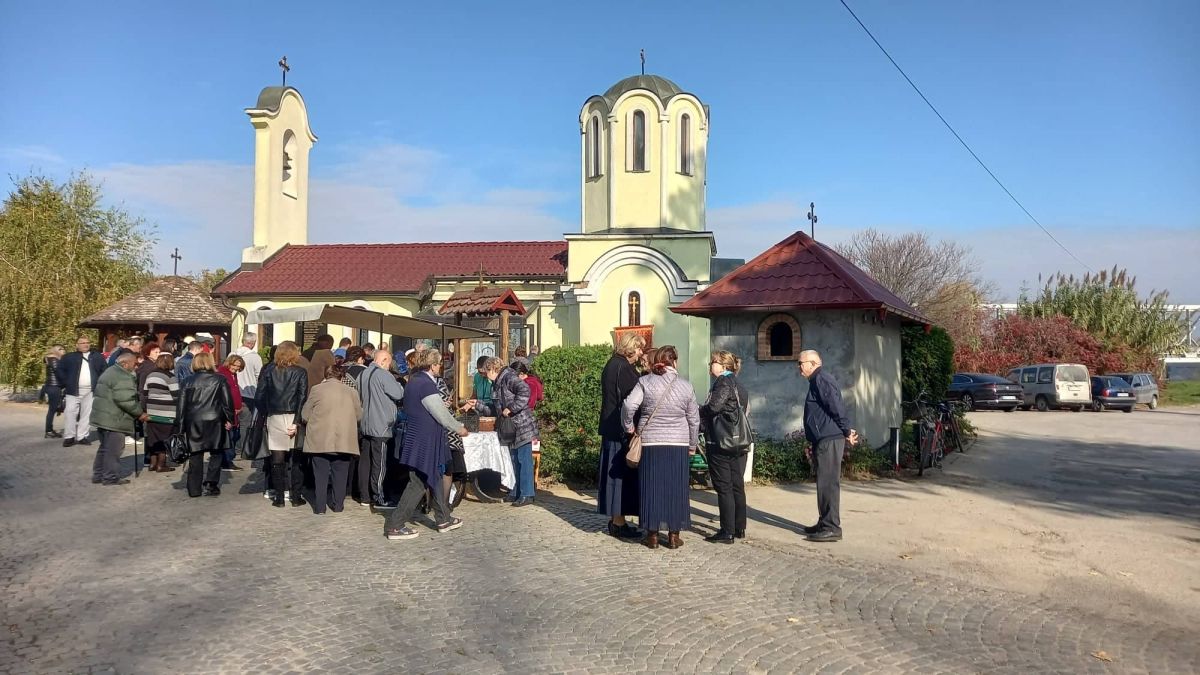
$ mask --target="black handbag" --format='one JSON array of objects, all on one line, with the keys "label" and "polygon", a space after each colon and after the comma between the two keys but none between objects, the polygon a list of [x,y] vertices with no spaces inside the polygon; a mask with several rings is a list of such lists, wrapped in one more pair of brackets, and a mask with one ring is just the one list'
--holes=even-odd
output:
[{"label": "black handbag", "polygon": [[495,428],[499,442],[503,445],[510,447],[516,441],[517,431],[515,422],[511,416],[505,416],[502,414],[496,418]]},{"label": "black handbag", "polygon": [[725,411],[713,419],[713,429],[717,438],[717,448],[722,451],[734,453],[748,451],[753,442],[752,429],[746,412],[741,403],[736,383],[734,385],[735,400],[737,404],[737,411],[734,416]]},{"label": "black handbag", "polygon": [[190,452],[184,434],[172,434],[167,441],[166,445],[169,457],[172,462],[176,464],[183,464],[190,458]]},{"label": "black handbag", "polygon": [[266,432],[266,415],[260,410],[256,409],[250,427],[242,431],[245,435],[241,445],[241,458],[252,461],[263,458],[267,453],[263,449]]}]

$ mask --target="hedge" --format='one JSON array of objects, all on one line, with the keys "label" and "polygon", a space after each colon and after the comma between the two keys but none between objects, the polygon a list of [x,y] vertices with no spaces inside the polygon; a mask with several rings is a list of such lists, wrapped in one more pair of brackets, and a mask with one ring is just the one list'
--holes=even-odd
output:
[{"label": "hedge", "polygon": [[947,332],[941,328],[935,327],[928,331],[921,327],[907,326],[902,328],[901,338],[902,396],[905,401],[915,401],[917,396],[925,391],[933,401],[943,400],[949,387],[954,370],[954,344]]},{"label": "hedge", "polygon": [[534,363],[534,370],[544,384],[545,398],[535,410],[539,425],[542,452],[541,473],[548,478],[594,485],[597,481],[601,443],[598,431],[602,395],[601,374],[612,353],[612,347],[604,345],[552,347],[540,354]]}]

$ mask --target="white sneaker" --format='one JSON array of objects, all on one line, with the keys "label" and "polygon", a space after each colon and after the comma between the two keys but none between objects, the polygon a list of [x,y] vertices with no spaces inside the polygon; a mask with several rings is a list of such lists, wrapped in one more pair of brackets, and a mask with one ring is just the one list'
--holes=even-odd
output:
[{"label": "white sneaker", "polygon": [[135,443],[135,439],[131,436],[126,436],[125,439],[125,444],[128,445],[132,445]]},{"label": "white sneaker", "polygon": [[263,492],[264,496],[264,497],[269,500],[273,499],[274,497],[275,492],[273,489],[269,489]]}]

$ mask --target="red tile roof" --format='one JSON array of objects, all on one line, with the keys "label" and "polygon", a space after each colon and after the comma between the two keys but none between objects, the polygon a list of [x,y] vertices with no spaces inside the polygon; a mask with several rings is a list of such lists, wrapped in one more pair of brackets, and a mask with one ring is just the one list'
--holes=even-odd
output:
[{"label": "red tile roof", "polygon": [[862,270],[828,247],[814,240],[802,232],[797,232],[724,277],[672,310],[681,314],[706,316],[719,313],[745,310],[810,309],[883,309],[915,322],[930,323],[918,311],[882,286]]},{"label": "red tile roof", "polygon": [[506,287],[491,286],[489,287],[480,287],[470,290],[456,292],[451,295],[438,311],[438,314],[447,315],[459,313],[469,315],[495,315],[506,309],[519,315],[524,315],[527,311],[513,290]]},{"label": "red tile roof", "polygon": [[537,278],[550,279],[565,278],[567,246],[566,241],[534,241],[530,242],[503,242],[287,245],[269,258],[261,269],[238,271],[215,288],[213,293],[235,295],[416,293],[428,277],[470,277],[478,275],[482,264],[485,277],[506,279]]}]

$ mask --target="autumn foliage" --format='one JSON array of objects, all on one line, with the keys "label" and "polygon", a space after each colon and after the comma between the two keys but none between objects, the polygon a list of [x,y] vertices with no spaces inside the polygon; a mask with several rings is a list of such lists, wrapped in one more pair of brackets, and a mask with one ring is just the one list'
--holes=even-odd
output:
[{"label": "autumn foliage", "polygon": [[973,372],[1005,374],[1013,367],[1037,363],[1069,362],[1086,365],[1093,374],[1127,371],[1153,371],[1157,361],[1155,357],[1119,344],[1105,347],[1100,340],[1064,316],[1029,318],[1017,315],[1010,315],[992,321],[986,328],[978,346],[963,344],[957,345],[954,356],[956,369],[961,372]]}]

